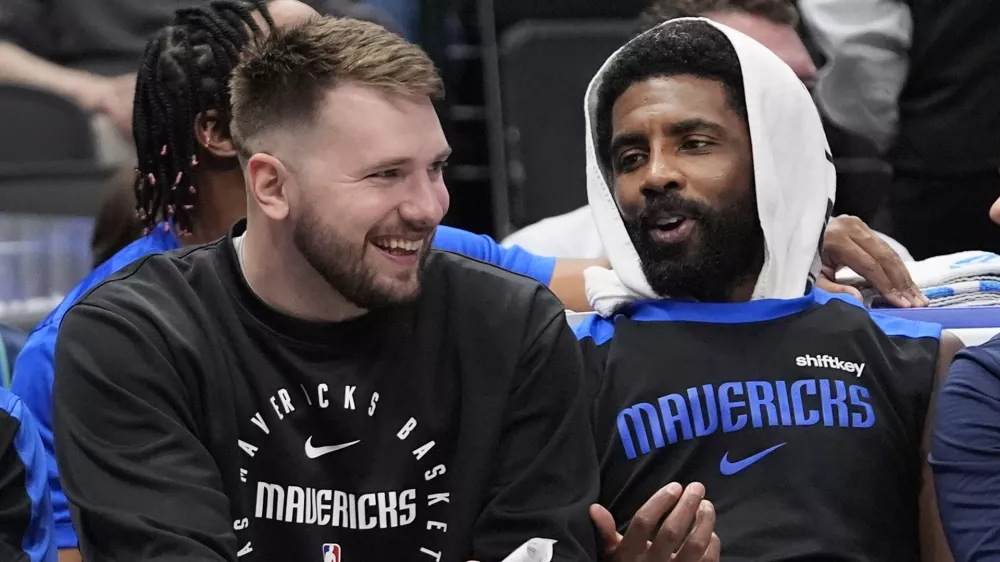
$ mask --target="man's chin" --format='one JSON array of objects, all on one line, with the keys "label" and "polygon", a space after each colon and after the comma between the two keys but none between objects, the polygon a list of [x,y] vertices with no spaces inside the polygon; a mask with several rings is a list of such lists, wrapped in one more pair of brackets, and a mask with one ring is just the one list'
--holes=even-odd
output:
[{"label": "man's chin", "polygon": [[410,303],[417,299],[421,293],[422,287],[419,271],[415,271],[412,275],[407,275],[403,277],[398,275],[388,276],[381,275],[376,277],[374,284],[375,293],[379,296],[379,301],[383,302],[387,305],[394,305]]}]

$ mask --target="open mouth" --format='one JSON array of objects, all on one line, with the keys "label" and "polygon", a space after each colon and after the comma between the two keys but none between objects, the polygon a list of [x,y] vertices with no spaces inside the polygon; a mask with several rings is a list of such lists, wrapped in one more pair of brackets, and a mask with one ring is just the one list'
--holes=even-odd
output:
[{"label": "open mouth", "polygon": [[683,215],[675,214],[668,214],[660,217],[656,220],[654,228],[650,230],[651,237],[657,242],[661,244],[673,244],[685,241],[691,235],[696,221]]},{"label": "open mouth", "polygon": [[656,220],[656,229],[663,232],[670,232],[679,228],[687,219],[686,217],[679,215],[670,215]]},{"label": "open mouth", "polygon": [[372,239],[370,243],[393,261],[406,265],[409,265],[417,260],[426,241],[424,238],[416,239],[411,239],[395,236],[387,236]]}]

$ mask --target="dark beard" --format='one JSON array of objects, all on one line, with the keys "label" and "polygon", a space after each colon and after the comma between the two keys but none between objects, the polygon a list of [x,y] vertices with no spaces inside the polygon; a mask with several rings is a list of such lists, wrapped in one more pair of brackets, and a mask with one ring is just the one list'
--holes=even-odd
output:
[{"label": "dark beard", "polygon": [[[643,272],[653,291],[664,297],[687,298],[702,302],[729,302],[735,289],[750,279],[754,279],[759,275],[764,259],[764,239],[757,210],[755,190],[752,185],[747,196],[727,208],[716,210],[707,205],[681,197],[676,191],[669,191],[647,201],[647,206],[637,218],[625,223],[641,261]],[[697,229],[693,237],[682,243],[667,246],[656,243],[651,236],[658,218],[667,212],[678,212],[697,222]]]},{"label": "dark beard", "polygon": [[360,308],[370,310],[411,302],[419,296],[422,274],[429,253],[430,243],[424,245],[417,270],[418,282],[416,290],[403,294],[379,285],[376,280],[376,273],[367,268],[364,262],[364,251],[359,251],[328,232],[316,214],[310,212],[296,222],[293,231],[293,244],[306,260],[326,281],[335,290],[348,300]]}]

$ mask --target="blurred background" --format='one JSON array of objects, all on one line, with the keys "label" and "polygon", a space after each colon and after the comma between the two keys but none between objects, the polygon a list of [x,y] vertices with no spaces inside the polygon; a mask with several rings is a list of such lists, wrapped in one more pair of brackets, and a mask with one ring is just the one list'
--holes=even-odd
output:
[{"label": "blurred background", "polygon": [[[838,172],[837,213],[854,214],[901,241],[916,259],[967,249],[998,250],[1000,229],[989,222],[986,210],[1000,194],[997,166],[1000,149],[1000,3],[995,0],[461,0],[313,0],[307,2],[326,14],[357,16],[384,24],[424,47],[443,73],[448,93],[438,109],[455,153],[445,175],[453,201],[445,223],[502,239],[521,228],[586,205],[582,101],[587,84],[605,58],[643,27],[639,15],[651,9],[661,17],[708,14],[757,38],[789,62],[815,96],[826,121]],[[130,221],[134,156],[130,132],[135,66],[150,35],[170,21],[174,10],[200,0],[0,0],[0,322],[30,329],[118,242],[140,235]]]}]

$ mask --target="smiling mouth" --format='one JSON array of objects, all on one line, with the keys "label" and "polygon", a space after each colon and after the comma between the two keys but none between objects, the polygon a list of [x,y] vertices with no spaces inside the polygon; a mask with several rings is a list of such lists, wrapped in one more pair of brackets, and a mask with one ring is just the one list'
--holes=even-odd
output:
[{"label": "smiling mouth", "polygon": [[387,254],[398,257],[403,257],[412,256],[418,254],[425,244],[426,240],[422,238],[415,240],[399,237],[382,237],[371,241],[372,244]]}]

